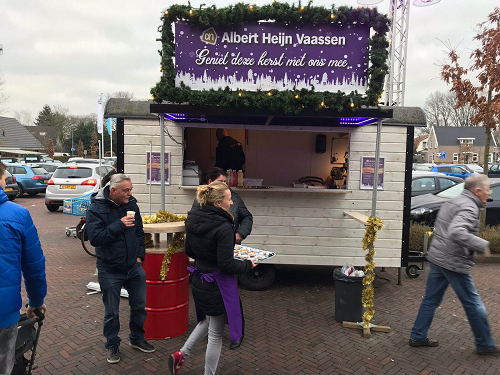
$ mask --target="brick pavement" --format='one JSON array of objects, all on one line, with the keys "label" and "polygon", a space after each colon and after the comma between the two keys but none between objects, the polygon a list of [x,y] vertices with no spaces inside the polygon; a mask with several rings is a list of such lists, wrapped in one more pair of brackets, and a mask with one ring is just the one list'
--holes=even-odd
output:
[{"label": "brick pavement", "polygon": [[[391,326],[391,333],[373,333],[371,339],[361,338],[361,331],[342,328],[334,319],[334,289],[331,269],[327,267],[279,267],[276,282],[270,290],[261,292],[241,291],[247,324],[245,342],[239,350],[228,350],[229,334],[226,328],[218,374],[326,374],[500,374],[500,358],[483,358],[474,354],[473,338],[461,305],[453,291],[448,291],[431,328],[431,337],[440,339],[439,348],[412,348],[408,346],[408,336],[424,291],[425,276],[410,280],[403,274],[403,286],[397,286],[397,272],[393,269],[377,273],[391,281],[376,279],[374,323]],[[139,353],[126,345],[128,330],[128,307],[126,299],[122,299],[121,308],[122,337],[121,362],[115,365],[107,364],[102,334],[103,309],[100,294],[87,295],[86,284],[94,280],[95,260],[84,252],[77,239],[65,237],[64,226],[77,224],[78,218],[62,214],[47,212],[43,202],[43,196],[22,198],[15,201],[29,209],[38,228],[46,258],[49,293],[46,301],[48,312],[39,343],[36,374],[167,374],[168,354],[178,350],[196,323],[192,299],[190,309],[189,331],[180,337],[163,341],[153,341],[157,348],[154,354]],[[488,310],[494,337],[500,343],[500,287],[496,280],[500,265],[482,264],[475,267],[473,273],[476,284]],[[183,368],[181,374],[203,374],[204,345],[200,344]]]}]

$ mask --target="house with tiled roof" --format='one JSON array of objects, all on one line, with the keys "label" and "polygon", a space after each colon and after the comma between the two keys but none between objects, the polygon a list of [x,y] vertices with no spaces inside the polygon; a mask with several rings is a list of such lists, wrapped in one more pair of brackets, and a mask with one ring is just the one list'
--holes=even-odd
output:
[{"label": "house with tiled roof", "polygon": [[[484,151],[486,139],[485,127],[476,127],[434,126],[431,129],[426,145],[427,147],[422,150],[423,160],[428,163],[445,164],[456,164],[471,163],[484,164]],[[500,151],[493,136],[490,142],[489,163],[494,160],[494,154]]]},{"label": "house with tiled roof", "polygon": [[0,154],[4,153],[5,154],[20,153],[18,152],[8,152],[11,151],[20,151],[24,150],[29,151],[45,151],[44,146],[21,124],[14,118],[4,117],[0,117]]}]

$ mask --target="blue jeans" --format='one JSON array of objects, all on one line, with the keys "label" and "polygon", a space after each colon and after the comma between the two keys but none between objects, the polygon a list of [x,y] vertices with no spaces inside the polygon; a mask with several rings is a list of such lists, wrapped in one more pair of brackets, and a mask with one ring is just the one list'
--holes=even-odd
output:
[{"label": "blue jeans", "polygon": [[15,361],[15,352],[16,342],[18,331],[18,323],[16,322],[15,324],[9,327],[4,328],[0,329],[0,375],[10,375],[14,365]]},{"label": "blue jeans", "polygon": [[138,343],[144,340],[144,324],[147,313],[145,309],[146,303],[146,275],[141,263],[136,263],[133,268],[126,273],[113,273],[106,270],[98,269],[98,278],[103,297],[103,301],[105,309],[103,333],[107,340],[105,344],[106,348],[119,344],[121,340],[118,335],[120,329],[119,314],[120,292],[122,287],[126,289],[129,294],[130,316],[129,326],[130,328],[130,334],[129,338],[132,343]]},{"label": "blue jeans", "polygon": [[432,322],[436,308],[441,304],[445,292],[448,286],[451,285],[461,302],[465,311],[475,338],[475,343],[477,350],[483,350],[495,347],[496,345],[492,338],[485,307],[481,299],[476,290],[474,283],[470,274],[462,274],[447,270],[430,262],[430,269],[427,282],[425,295],[420,307],[418,314],[411,332],[411,339],[416,340],[423,340],[427,338],[428,331]]}]

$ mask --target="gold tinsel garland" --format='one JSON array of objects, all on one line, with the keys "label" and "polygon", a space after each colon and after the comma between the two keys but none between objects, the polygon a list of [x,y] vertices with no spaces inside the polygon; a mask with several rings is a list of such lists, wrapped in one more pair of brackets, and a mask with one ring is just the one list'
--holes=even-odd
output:
[{"label": "gold tinsel garland", "polygon": [[366,310],[363,317],[364,328],[369,328],[370,322],[374,315],[374,301],[373,303],[374,291],[373,283],[375,276],[374,271],[375,267],[375,263],[374,259],[375,253],[374,245],[373,245],[377,238],[377,231],[383,228],[384,225],[382,220],[377,217],[369,217],[367,221],[368,223],[365,230],[365,235],[362,242],[363,250],[369,250],[365,257],[367,263],[364,268],[365,275],[366,275],[363,281],[364,288],[362,296],[362,304]]},{"label": "gold tinsel garland", "polygon": [[[168,274],[171,258],[175,253],[184,248],[185,242],[185,233],[174,233],[173,240],[167,248],[165,255],[163,259],[161,268],[160,272],[160,276],[161,280],[165,280],[167,274]],[[176,222],[185,221],[188,217],[185,215],[179,215],[175,214],[165,211],[160,210],[157,214],[150,216],[144,216],[142,219],[144,224],[148,224],[170,222]],[[153,247],[152,233],[146,233],[145,243],[146,247]]]}]

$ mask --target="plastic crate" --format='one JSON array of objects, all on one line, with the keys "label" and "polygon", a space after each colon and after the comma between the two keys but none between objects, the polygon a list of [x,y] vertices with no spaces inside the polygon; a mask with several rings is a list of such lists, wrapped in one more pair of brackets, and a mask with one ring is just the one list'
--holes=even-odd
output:
[{"label": "plastic crate", "polygon": [[91,202],[91,197],[94,192],[87,194],[80,197],[74,198],[65,199],[63,202],[63,213],[71,215],[80,216],[86,216],[87,211],[90,206]]}]

